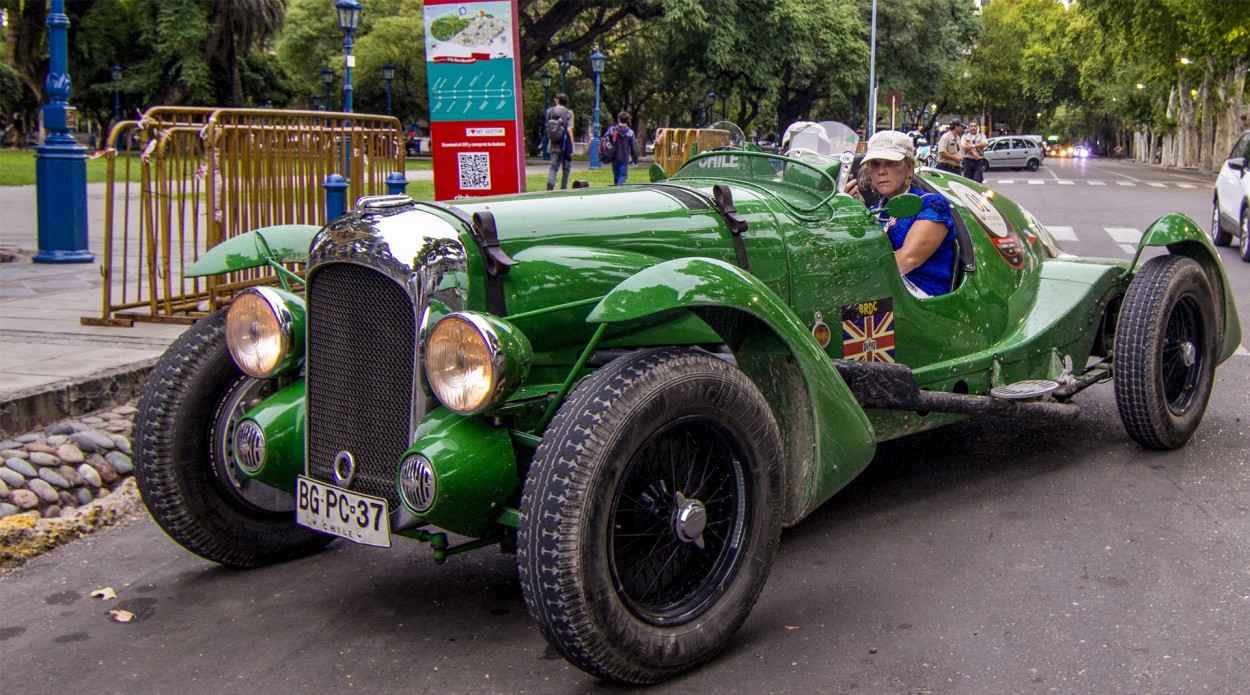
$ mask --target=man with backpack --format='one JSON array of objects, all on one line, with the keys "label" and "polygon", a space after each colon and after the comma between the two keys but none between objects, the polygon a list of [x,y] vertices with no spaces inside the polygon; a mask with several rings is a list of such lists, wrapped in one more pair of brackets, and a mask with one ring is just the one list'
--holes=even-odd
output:
[{"label": "man with backpack", "polygon": [[629,113],[622,111],[618,114],[616,125],[609,127],[603,136],[600,146],[600,158],[602,162],[611,162],[614,175],[614,185],[623,185],[627,180],[629,163],[638,164],[639,154],[635,136],[629,125]]},{"label": "man with backpack", "polygon": [[558,170],[563,169],[561,188],[567,190],[573,150],[573,128],[574,114],[568,107],[568,96],[561,91],[555,95],[555,105],[546,110],[545,119],[551,156],[551,160],[547,185],[547,190],[553,190]]}]

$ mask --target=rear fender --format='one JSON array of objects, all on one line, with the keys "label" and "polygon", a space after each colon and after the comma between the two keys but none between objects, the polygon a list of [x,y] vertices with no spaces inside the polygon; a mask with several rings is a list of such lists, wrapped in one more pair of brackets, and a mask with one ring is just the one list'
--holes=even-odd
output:
[{"label": "rear fender", "polygon": [[312,239],[321,227],[313,225],[291,224],[260,228],[232,238],[214,246],[192,264],[183,277],[199,277],[227,273],[267,265],[271,260],[280,263],[307,263]]},{"label": "rear fender", "polygon": [[702,258],[685,258],[654,265],[623,281],[600,301],[586,318],[590,323],[618,323],[642,320],[665,312],[690,311],[708,323],[731,349],[738,366],[754,382],[768,400],[785,439],[787,494],[784,516],[785,524],[796,523],[848,482],[868,464],[875,452],[875,436],[869,421],[830,360],[798,318],[776,294],[748,272],[724,262]]},{"label": "rear fender", "polygon": [[1217,252],[1206,232],[1187,216],[1177,213],[1173,213],[1160,218],[1150,225],[1143,235],[1131,267],[1131,272],[1136,272],[1143,250],[1149,247],[1166,247],[1169,253],[1193,258],[1204,270],[1212,287],[1221,296],[1222,326],[1217,362],[1223,362],[1237,350],[1241,342],[1241,328],[1231,288]]}]

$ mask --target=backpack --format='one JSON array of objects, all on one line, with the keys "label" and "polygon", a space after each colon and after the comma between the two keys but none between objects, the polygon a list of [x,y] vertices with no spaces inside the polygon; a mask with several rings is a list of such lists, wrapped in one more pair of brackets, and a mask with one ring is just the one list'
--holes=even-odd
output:
[{"label": "backpack", "polygon": [[553,149],[555,149],[562,145],[566,132],[563,119],[558,116],[552,118],[552,110],[549,109],[547,113],[548,117],[546,124],[548,138]]},{"label": "backpack", "polygon": [[601,141],[599,149],[600,161],[607,163],[612,163],[615,157],[617,134],[615,126],[608,129]]}]

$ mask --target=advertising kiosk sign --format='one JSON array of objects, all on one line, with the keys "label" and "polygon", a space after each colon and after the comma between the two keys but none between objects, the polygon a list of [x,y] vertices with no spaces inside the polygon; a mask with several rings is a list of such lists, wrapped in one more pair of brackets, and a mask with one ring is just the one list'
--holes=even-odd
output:
[{"label": "advertising kiosk sign", "polygon": [[435,198],[439,200],[520,192],[524,180],[524,158],[518,53],[519,32],[516,0],[467,1],[463,0],[425,0],[424,16],[432,150],[435,181]]}]

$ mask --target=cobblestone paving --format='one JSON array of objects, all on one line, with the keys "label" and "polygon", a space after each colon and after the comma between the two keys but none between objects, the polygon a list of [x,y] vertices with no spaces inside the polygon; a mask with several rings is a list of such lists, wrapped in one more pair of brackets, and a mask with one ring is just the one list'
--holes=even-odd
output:
[{"label": "cobblestone paving", "polygon": [[128,404],[81,417],[62,421],[42,429],[0,441],[0,565],[24,561],[38,552],[125,516],[137,506],[130,439],[135,407]]}]

